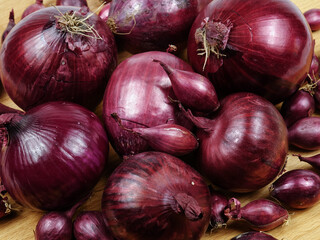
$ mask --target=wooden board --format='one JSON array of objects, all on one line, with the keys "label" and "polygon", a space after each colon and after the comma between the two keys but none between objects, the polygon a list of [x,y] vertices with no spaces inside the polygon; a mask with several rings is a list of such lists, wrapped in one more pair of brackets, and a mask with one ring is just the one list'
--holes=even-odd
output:
[{"label": "wooden board", "polygon": [[[280,240],[315,240],[320,239],[320,202],[317,205],[309,209],[303,210],[289,210],[290,214],[290,219],[287,224],[270,231],[269,233]],[[43,213],[30,210],[17,205],[13,201],[13,207],[16,209],[12,215],[0,220],[0,240],[27,240],[34,239],[34,230],[37,222]],[[9,11],[14,7],[16,23],[18,22],[23,11],[27,6],[35,2],[35,0],[0,0],[0,33],[2,33],[6,27],[8,22]],[[242,232],[249,231],[245,224],[237,222],[230,222],[227,228],[220,229],[207,234],[202,238],[207,240],[214,239],[220,240],[229,239]],[[95,187],[93,195],[84,205],[81,209],[92,210],[99,210],[102,192],[107,178],[105,175]],[[234,194],[244,204],[255,199],[268,197],[268,186],[256,192],[248,194]],[[303,12],[312,8],[320,8],[320,1],[316,0],[292,0]],[[287,170],[299,168],[311,168],[308,164],[300,162],[297,158],[290,155],[288,158]],[[120,161],[116,153],[111,148],[110,157],[110,161],[109,172],[111,172]],[[3,91],[0,93],[0,101],[5,104],[12,107],[17,107]],[[316,41],[316,53],[320,57],[320,31],[313,34]],[[97,9],[102,1],[94,0],[88,0],[89,6],[92,10]],[[119,62],[131,55],[123,51],[119,53]],[[56,4],[54,0],[45,0],[44,3],[47,6]],[[305,156],[312,155],[320,152],[320,151],[315,151],[311,152],[301,152]],[[101,117],[101,103],[96,110],[97,115]],[[291,149],[290,153],[297,153],[297,149]]]}]

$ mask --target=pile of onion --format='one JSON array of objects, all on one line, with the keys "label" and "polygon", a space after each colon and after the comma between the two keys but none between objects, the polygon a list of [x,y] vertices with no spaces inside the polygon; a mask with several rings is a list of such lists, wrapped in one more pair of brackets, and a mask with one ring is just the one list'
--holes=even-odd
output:
[{"label": "pile of onion", "polygon": [[0,56],[0,66],[2,83],[10,98],[22,109],[27,110],[42,103],[56,100],[71,101],[93,109],[102,99],[105,87],[110,76],[116,65],[117,59],[117,51],[113,35],[102,19],[95,14],[89,12],[87,7],[80,8],[68,6],[57,6],[41,9],[21,20],[7,36],[1,49]]}]

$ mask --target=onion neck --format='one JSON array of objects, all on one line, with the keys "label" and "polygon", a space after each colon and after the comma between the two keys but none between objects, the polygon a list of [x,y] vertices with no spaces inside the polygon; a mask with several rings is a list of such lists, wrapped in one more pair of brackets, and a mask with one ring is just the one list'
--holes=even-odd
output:
[{"label": "onion neck", "polygon": [[178,214],[184,214],[186,218],[192,221],[196,221],[202,219],[203,215],[201,208],[198,203],[192,196],[188,195],[185,193],[178,193],[173,197],[174,199],[174,204],[171,206],[174,212]]},{"label": "onion neck", "polygon": [[228,202],[228,204],[225,210],[224,211],[224,215],[230,219],[241,219],[241,204],[239,200],[235,198],[231,198]]},{"label": "onion neck", "polygon": [[9,134],[8,129],[12,126],[13,126],[18,122],[19,122],[23,115],[22,114],[17,112],[3,113],[1,111],[3,110],[5,110],[0,108],[0,143],[1,148],[8,145],[9,141]]}]

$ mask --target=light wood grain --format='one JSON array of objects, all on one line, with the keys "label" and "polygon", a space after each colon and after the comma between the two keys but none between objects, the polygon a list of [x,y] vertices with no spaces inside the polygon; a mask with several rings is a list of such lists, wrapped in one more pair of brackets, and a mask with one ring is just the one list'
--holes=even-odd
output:
[{"label": "light wood grain", "polygon": [[[320,203],[310,209],[302,210],[289,210],[290,214],[290,219],[287,224],[268,232],[278,239],[289,240],[316,240],[320,239]],[[43,212],[36,212],[19,206],[13,202],[13,206],[16,210],[12,215],[0,220],[0,240],[29,240],[34,239],[34,230],[38,220],[42,216]],[[13,8],[15,12],[15,20],[18,22],[23,11],[27,6],[35,2],[35,0],[0,0],[0,34],[4,31],[8,22],[9,11]],[[227,228],[220,229],[211,233],[206,234],[202,239],[211,240],[219,240],[230,239],[238,234],[249,230],[245,224],[237,222],[230,222]],[[81,209],[92,210],[99,210],[102,193],[107,177],[107,173],[95,187],[93,196],[87,201]],[[255,199],[268,197],[268,186],[256,192],[247,194],[235,194],[236,197],[240,199],[243,204]],[[312,8],[320,8],[320,0],[292,0],[303,12]],[[289,170],[299,168],[311,168],[308,164],[300,162],[297,158],[289,155],[286,169]],[[120,160],[112,149],[109,155],[110,160],[109,173],[116,167]],[[0,101],[9,106],[18,108],[2,90],[0,97]],[[316,46],[315,50],[317,55],[320,56],[320,31],[314,33],[314,39],[316,39]],[[102,2],[98,0],[88,0],[89,6],[92,10],[97,9]],[[121,61],[131,54],[123,51],[119,53],[119,61]],[[44,0],[45,6],[54,5],[55,0]],[[303,152],[304,156],[312,155],[320,152],[319,150],[312,152]],[[96,110],[97,115],[101,117],[101,103]],[[291,149],[289,153],[297,153],[295,149]],[[185,58],[185,54],[181,56]]]}]

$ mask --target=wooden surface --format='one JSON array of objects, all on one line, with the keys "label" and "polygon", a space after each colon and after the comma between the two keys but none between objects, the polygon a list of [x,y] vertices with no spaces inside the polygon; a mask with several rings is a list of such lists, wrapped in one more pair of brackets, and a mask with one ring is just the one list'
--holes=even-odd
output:
[{"label": "wooden surface", "polygon": [[[320,202],[315,206],[305,210],[289,210],[290,216],[288,223],[268,232],[268,233],[280,240],[316,240],[320,239]],[[0,220],[0,240],[27,240],[34,239],[34,230],[39,219],[43,213],[30,210],[17,205],[11,200],[14,210],[13,214]],[[4,31],[8,22],[9,11],[14,7],[16,23],[18,22],[23,11],[27,6],[35,2],[35,0],[0,0],[0,34]],[[207,240],[214,239],[221,240],[230,239],[242,232],[249,231],[245,224],[238,222],[229,222],[228,227],[217,230],[207,234],[202,238]],[[99,210],[102,191],[107,178],[105,176],[100,181],[95,188],[93,196],[87,201],[81,209],[92,210]],[[256,192],[248,194],[238,194],[234,195],[244,204],[255,199],[268,197],[268,186]],[[292,0],[303,12],[312,8],[320,8],[320,0]],[[299,168],[311,168],[308,164],[300,162],[296,157],[289,155],[286,169],[289,170]],[[111,148],[110,157],[110,161],[109,172],[121,161]],[[16,107],[16,106],[3,91],[0,96],[0,101],[9,106]],[[320,57],[320,31],[313,34],[316,41],[316,53]],[[93,10],[98,8],[101,3],[101,0],[88,0],[89,7]],[[119,62],[131,55],[126,52],[119,52]],[[55,0],[44,0],[44,4],[47,6],[55,4]],[[320,152],[320,151],[315,151],[311,152],[301,152],[305,156],[313,155]],[[101,117],[101,103],[96,110],[96,114]],[[297,149],[292,148],[289,153],[297,153]]]}]

